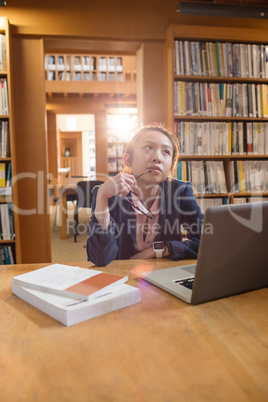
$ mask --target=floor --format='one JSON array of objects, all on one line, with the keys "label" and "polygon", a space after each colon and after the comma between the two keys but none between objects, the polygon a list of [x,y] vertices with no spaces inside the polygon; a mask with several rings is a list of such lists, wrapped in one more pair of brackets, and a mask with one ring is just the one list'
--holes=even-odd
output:
[{"label": "floor", "polygon": [[50,210],[51,232],[52,261],[53,262],[83,261],[87,260],[86,251],[85,247],[87,236],[87,225],[90,219],[90,209],[79,209],[79,227],[80,233],[77,237],[77,242],[74,242],[73,231],[72,229],[73,225],[73,217],[74,207],[72,203],[68,203],[68,217],[67,226],[69,227],[68,232],[68,238],[63,240],[60,239],[59,234],[59,226],[56,225],[55,229],[53,231],[53,224],[55,215],[56,207],[51,205]]}]

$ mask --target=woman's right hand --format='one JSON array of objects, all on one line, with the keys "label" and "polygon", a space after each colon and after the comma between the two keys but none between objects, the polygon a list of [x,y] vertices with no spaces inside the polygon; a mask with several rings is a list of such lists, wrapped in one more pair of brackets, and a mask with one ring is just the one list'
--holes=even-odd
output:
[{"label": "woman's right hand", "polygon": [[137,186],[136,180],[134,176],[130,174],[120,172],[118,174],[111,178],[103,184],[101,186],[99,189],[98,194],[99,197],[103,197],[108,200],[110,198],[118,194],[119,194],[120,197],[125,196]]}]

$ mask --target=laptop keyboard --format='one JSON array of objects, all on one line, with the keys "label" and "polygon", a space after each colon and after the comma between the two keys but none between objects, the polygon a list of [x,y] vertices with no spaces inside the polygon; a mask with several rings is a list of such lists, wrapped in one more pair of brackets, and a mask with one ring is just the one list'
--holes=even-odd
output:
[{"label": "laptop keyboard", "polygon": [[183,286],[187,288],[192,290],[193,288],[194,282],[194,278],[185,278],[187,279],[177,280],[174,282],[178,283]]}]

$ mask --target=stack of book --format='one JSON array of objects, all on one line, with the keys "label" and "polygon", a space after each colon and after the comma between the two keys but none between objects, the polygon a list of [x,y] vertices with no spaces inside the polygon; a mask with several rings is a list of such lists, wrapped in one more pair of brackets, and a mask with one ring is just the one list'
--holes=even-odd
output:
[{"label": "stack of book", "polygon": [[138,303],[141,299],[141,294],[140,289],[125,284],[129,277],[102,272],[95,270],[59,264],[54,264],[49,266],[14,277],[12,281],[12,292],[25,301],[67,326],[70,326],[97,316]]}]

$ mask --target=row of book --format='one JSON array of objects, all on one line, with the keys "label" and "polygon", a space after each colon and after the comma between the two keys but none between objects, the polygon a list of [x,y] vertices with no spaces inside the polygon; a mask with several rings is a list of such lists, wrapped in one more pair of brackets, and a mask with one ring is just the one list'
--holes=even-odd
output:
[{"label": "row of book", "polygon": [[234,161],[230,161],[230,192],[248,193],[249,192],[268,192],[268,160],[248,160],[244,161],[240,160],[236,160]]},{"label": "row of book", "polygon": [[268,155],[268,122],[183,122],[175,121],[174,130],[179,140],[180,146],[180,151],[181,155],[229,155]]},{"label": "row of book", "polygon": [[[2,192],[1,190],[8,187],[11,187],[11,162],[2,162],[4,163],[0,163],[0,195],[4,195],[4,194],[3,190]],[[7,194],[5,194],[5,195],[9,195]]]},{"label": "row of book", "polygon": [[[56,56],[50,55],[45,57],[45,69],[49,69],[51,71],[64,71],[64,69],[70,71],[70,70],[79,71],[95,71],[122,72],[123,70],[123,57],[105,56],[101,56],[97,58],[96,56],[83,56],[77,55],[73,56],[67,55],[60,55]],[[98,65],[96,64],[98,59]]]},{"label": "row of book", "polygon": [[118,73],[110,72],[109,73],[103,72],[98,73],[93,71],[94,72],[84,72],[56,71],[58,72],[53,71],[49,71],[47,75],[47,79],[50,81],[58,80],[61,81],[109,81],[113,82],[115,81],[119,82],[123,82],[123,75],[122,73]]},{"label": "row of book", "polygon": [[6,38],[4,34],[0,34],[0,71],[6,71],[7,69],[7,64],[6,47]]},{"label": "row of book", "polygon": [[196,198],[196,201],[203,213],[205,212],[205,211],[208,207],[219,206],[228,204],[228,198],[224,197],[220,197],[222,198]]},{"label": "row of book", "polygon": [[[184,181],[190,181],[192,184],[194,194],[222,194],[227,193],[227,187],[223,161],[179,161],[177,168],[177,178]],[[244,161],[240,160],[230,161],[229,171],[230,169],[230,193],[243,193],[268,192],[268,160],[248,160]]]},{"label": "row of book", "polygon": [[222,161],[179,161],[177,168],[177,177],[179,180],[188,181],[192,182],[193,190],[193,194],[222,194],[227,193],[227,189],[225,173],[223,163]]},{"label": "row of book", "polygon": [[15,260],[12,248],[10,247],[12,246],[0,246],[0,265],[6,265],[15,264]]},{"label": "row of book", "polygon": [[[212,198],[196,198],[196,201],[203,213],[204,213],[207,208],[210,207],[226,205],[230,203],[230,202],[229,198],[225,197],[216,197]],[[259,197],[250,196],[246,197],[234,197],[232,203],[235,204],[250,203],[268,201],[268,197]]]},{"label": "row of book", "polygon": [[268,197],[235,197],[233,200],[233,204],[241,204],[248,203],[261,202],[268,201]]},{"label": "row of book", "polygon": [[189,82],[180,81],[174,81],[174,113],[180,116],[197,116],[218,117],[222,116],[229,117],[268,117],[268,89],[266,84],[226,83]]},{"label": "row of book", "polygon": [[0,204],[0,238],[3,240],[14,240],[15,238],[14,221],[14,217],[13,204],[11,203],[2,203],[4,204]]},{"label": "row of book", "polygon": [[108,157],[122,157],[124,153],[125,148],[125,144],[123,143],[109,143],[108,146]]},{"label": "row of book", "polygon": [[268,78],[268,45],[260,44],[248,44],[212,42],[186,41],[174,40],[174,70],[176,75],[199,76],[213,76],[253,78]]},{"label": "row of book", "polygon": [[6,78],[2,78],[1,80],[0,78],[0,115],[9,115],[8,98],[7,82]]},{"label": "row of book", "polygon": [[6,157],[10,156],[10,150],[9,131],[9,125],[8,121],[0,119],[0,157]]}]

